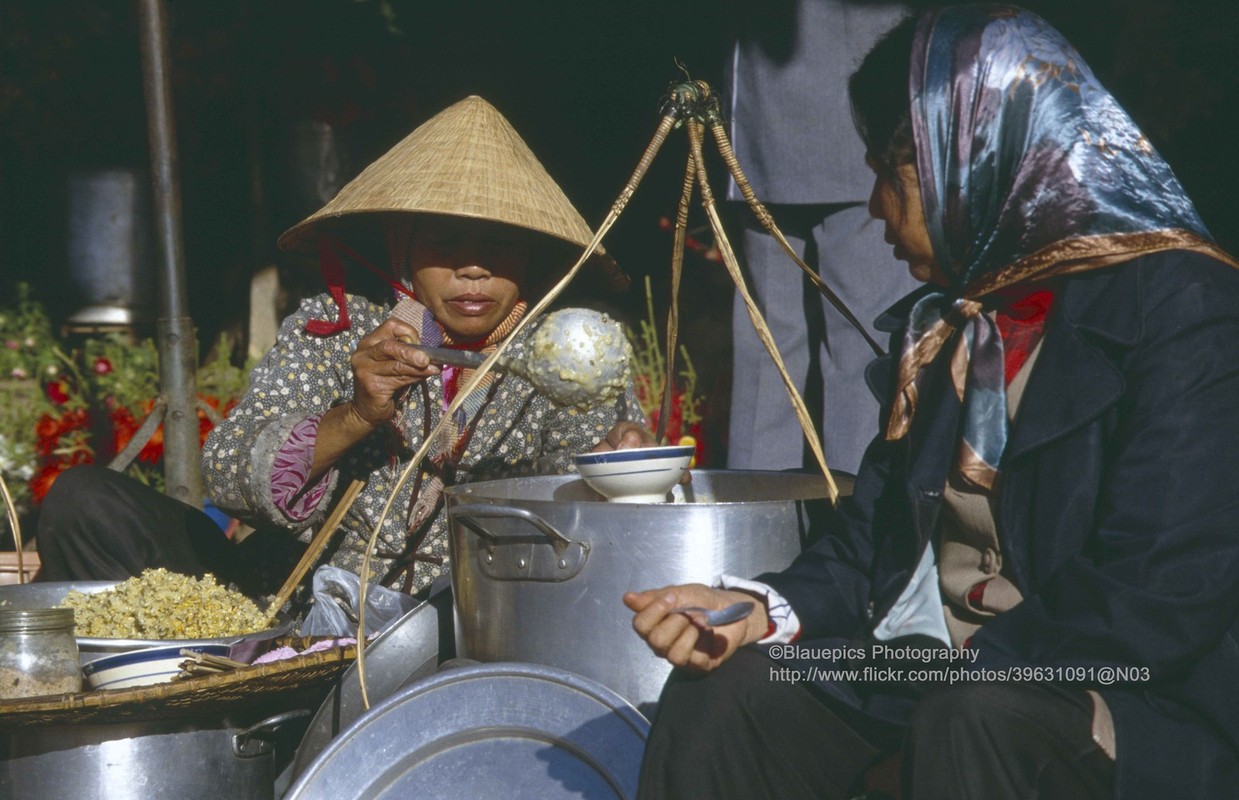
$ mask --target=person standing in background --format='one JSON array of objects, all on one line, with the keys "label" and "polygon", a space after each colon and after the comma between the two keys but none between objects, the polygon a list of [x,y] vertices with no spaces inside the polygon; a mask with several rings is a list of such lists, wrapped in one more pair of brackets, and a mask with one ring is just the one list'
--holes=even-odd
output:
[{"label": "person standing in background", "polygon": [[[837,0],[784,0],[771,4],[742,3],[731,8],[737,34],[726,68],[726,120],[737,157],[757,197],[767,206],[786,239],[867,327],[891,304],[918,285],[884,242],[882,225],[870,217],[865,205],[873,182],[853,123],[846,80],[881,34],[895,25],[909,10],[902,3]],[[733,180],[726,197],[741,204],[732,210],[743,223],[740,246],[754,298],[768,323],[787,368],[800,389],[820,434],[829,466],[854,475],[865,448],[877,430],[878,403],[867,386],[863,371],[876,354],[862,336],[819,292],[747,209]],[[733,369],[727,467],[734,469],[788,469],[813,464],[777,369],[755,332],[738,294],[733,309]]]}]

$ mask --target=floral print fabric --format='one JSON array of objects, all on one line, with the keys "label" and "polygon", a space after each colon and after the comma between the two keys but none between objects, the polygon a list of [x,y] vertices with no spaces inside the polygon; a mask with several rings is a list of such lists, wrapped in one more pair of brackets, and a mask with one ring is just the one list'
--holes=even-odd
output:
[{"label": "floral print fabric", "polygon": [[[203,475],[212,499],[221,509],[257,526],[280,526],[296,532],[306,541],[325,519],[335,499],[354,477],[366,480],[364,488],[343,519],[326,558],[332,565],[359,572],[368,540],[397,481],[423,437],[427,416],[431,427],[438,424],[443,407],[441,376],[432,377],[409,390],[397,425],[377,431],[351,449],[305,497],[289,506],[286,489],[273,487],[278,456],[295,430],[303,434],[310,419],[351,398],[354,384],[349,359],[361,338],[387,318],[390,308],[356,296],[347,297],[351,328],[325,337],[305,332],[306,321],[337,316],[331,296],[324,294],[306,300],[283,322],[276,344],[253,371],[249,391],[229,416],[210,433],[202,452]],[[584,411],[557,407],[520,378],[505,376],[495,381],[493,398],[483,409],[454,473],[456,483],[571,471],[573,455],[589,451],[619,420],[645,421],[631,389],[612,404]],[[371,574],[381,579],[405,548],[415,481],[407,481],[379,533]],[[411,589],[416,592],[445,573],[448,551],[445,514],[437,510],[415,565]],[[533,326],[520,333],[508,351],[518,357]],[[321,493],[316,505],[310,494]]]}]

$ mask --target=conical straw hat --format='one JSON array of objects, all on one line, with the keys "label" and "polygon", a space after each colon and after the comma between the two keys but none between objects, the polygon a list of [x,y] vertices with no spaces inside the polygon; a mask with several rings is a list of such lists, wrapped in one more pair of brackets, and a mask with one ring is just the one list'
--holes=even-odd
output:
[{"label": "conical straw hat", "polygon": [[[359,214],[405,212],[443,214],[497,221],[554,237],[583,248],[592,240],[592,231],[517,132],[493,106],[478,96],[469,96],[437,114],[364,169],[321,209],[283,234],[278,241],[280,249],[310,254],[316,252],[316,235],[320,227]],[[606,270],[611,285],[625,285],[628,280],[599,246],[595,260]]]}]

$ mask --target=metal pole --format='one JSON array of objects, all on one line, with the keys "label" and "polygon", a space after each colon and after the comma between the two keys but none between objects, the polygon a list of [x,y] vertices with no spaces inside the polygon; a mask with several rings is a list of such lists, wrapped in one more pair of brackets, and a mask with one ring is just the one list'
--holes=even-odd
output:
[{"label": "metal pole", "polygon": [[194,327],[188,313],[187,291],[184,278],[184,251],[181,233],[181,201],[170,84],[165,0],[138,0],[139,35],[141,44],[156,227],[161,260],[160,281],[160,310],[156,334],[160,366],[161,396],[168,402],[164,423],[164,460],[168,495],[201,508],[204,495],[199,459],[196,374],[197,352]]}]

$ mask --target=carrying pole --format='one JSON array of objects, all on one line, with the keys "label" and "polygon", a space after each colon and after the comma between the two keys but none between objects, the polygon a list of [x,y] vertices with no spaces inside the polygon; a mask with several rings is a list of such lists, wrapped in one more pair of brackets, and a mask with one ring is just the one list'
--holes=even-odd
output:
[{"label": "carrying pole", "polygon": [[160,261],[159,280],[159,313],[156,334],[160,371],[161,396],[166,402],[164,421],[164,463],[167,495],[192,505],[202,508],[204,491],[200,469],[196,374],[197,352],[194,327],[189,316],[181,228],[181,196],[170,85],[166,6],[164,0],[137,0],[144,90],[146,103],[156,230]]}]

